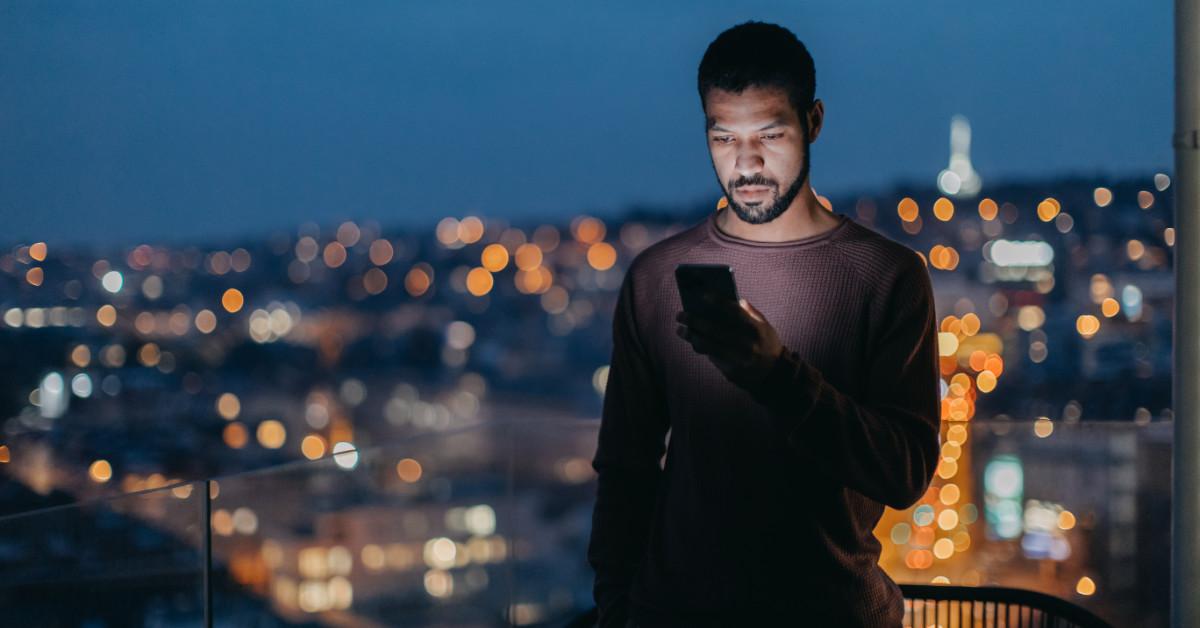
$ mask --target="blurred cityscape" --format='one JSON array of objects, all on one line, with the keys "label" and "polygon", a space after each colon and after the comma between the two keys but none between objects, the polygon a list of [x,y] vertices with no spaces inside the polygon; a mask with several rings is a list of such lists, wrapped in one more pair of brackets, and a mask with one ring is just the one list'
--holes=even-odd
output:
[{"label": "blurred cityscape", "polygon": [[[203,480],[217,477],[210,521],[221,578],[215,584],[229,625],[389,625],[401,617],[466,625],[529,624],[564,619],[590,605],[590,574],[583,557],[590,511],[592,446],[610,358],[611,314],[624,271],[642,249],[705,218],[719,199],[689,209],[637,208],[620,217],[572,216],[559,223],[515,223],[483,215],[446,216],[430,234],[358,219],[330,225],[304,224],[262,240],[67,248],[48,242],[9,243],[0,259],[0,487],[0,595],[13,610],[42,599],[21,583],[46,569],[45,556],[89,556],[108,566],[93,575],[102,589],[111,565],[110,554],[174,557],[145,563],[179,567],[130,585],[121,605],[82,611],[65,625],[177,625],[198,612],[200,599],[176,592],[196,589]],[[997,583],[1042,590],[1082,604],[1123,625],[1164,625],[1167,607],[1173,218],[1168,173],[1080,177],[980,185],[974,172],[953,160],[936,184],[820,201],[922,253],[933,277],[941,336],[943,456],[934,485],[916,507],[887,513],[877,530],[886,570],[900,582]],[[502,571],[506,583],[531,582],[529,600],[492,612]],[[519,443],[486,426],[515,421],[548,421],[561,427],[524,433]],[[22,517],[20,512],[99,499],[107,501]],[[531,563],[538,581],[517,575]]]}]

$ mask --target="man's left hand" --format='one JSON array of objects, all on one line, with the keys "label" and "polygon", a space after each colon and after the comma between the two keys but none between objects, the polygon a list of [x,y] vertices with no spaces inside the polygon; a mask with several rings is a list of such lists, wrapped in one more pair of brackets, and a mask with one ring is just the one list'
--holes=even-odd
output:
[{"label": "man's left hand", "polygon": [[743,387],[755,385],[762,381],[785,349],[775,329],[757,309],[743,298],[738,303],[728,305],[715,317],[702,317],[689,316],[687,312],[679,312],[675,318],[678,323],[677,334],[692,345],[694,350],[707,356],[730,381]]}]

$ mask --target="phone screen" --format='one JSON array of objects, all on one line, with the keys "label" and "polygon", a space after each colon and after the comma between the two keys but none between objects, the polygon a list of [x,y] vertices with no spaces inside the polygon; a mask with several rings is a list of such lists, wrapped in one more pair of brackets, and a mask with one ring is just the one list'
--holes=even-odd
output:
[{"label": "phone screen", "polygon": [[732,268],[728,265],[714,264],[679,264],[675,270],[676,281],[684,309],[689,315],[711,317],[722,315],[721,309],[737,303],[738,297]]}]

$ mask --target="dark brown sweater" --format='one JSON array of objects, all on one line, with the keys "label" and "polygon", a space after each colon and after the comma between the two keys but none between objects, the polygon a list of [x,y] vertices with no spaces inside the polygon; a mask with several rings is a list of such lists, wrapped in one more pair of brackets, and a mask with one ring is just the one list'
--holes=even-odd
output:
[{"label": "dark brown sweater", "polygon": [[[775,244],[748,240],[720,231],[713,212],[702,222],[653,245],[634,258],[623,280],[614,314],[612,356],[593,466],[599,477],[587,558],[596,572],[594,591],[603,626],[624,626],[629,615],[641,625],[798,625],[899,626],[903,612],[901,591],[877,565],[881,547],[872,532],[886,505],[902,509],[916,502],[928,487],[938,462],[940,409],[936,317],[929,274],[917,253],[842,214],[836,227],[805,239]],[[673,272],[678,263],[719,263],[732,265],[740,296],[759,309],[778,332],[786,351],[761,384],[738,387],[675,333],[675,315],[682,310]]]}]

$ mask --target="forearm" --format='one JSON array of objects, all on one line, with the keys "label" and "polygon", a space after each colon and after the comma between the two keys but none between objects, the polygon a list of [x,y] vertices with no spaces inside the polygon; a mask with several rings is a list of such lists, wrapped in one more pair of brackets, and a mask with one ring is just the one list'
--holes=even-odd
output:
[{"label": "forearm", "polygon": [[591,535],[587,555],[596,575],[593,591],[602,626],[612,625],[623,626],[627,616],[628,596],[636,570],[644,557],[652,516],[658,478],[662,471],[657,468],[634,470],[617,467],[601,468],[598,476],[596,502],[593,510]]},{"label": "forearm", "polygon": [[[931,481],[938,461],[939,447],[938,437],[939,413],[935,375],[908,378],[897,386],[897,395],[875,404],[863,403],[837,389],[825,379],[819,371],[790,351],[784,351],[762,383],[751,392],[769,411],[778,429],[797,453],[815,460],[849,487],[877,501],[896,508],[906,508],[919,499]],[[918,369],[913,375],[926,375],[925,371]]]}]

